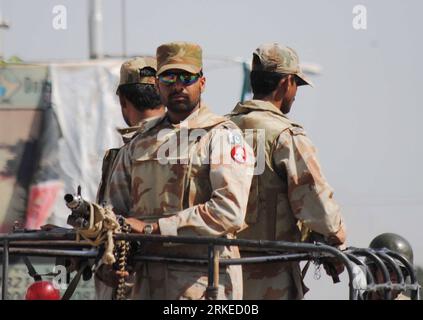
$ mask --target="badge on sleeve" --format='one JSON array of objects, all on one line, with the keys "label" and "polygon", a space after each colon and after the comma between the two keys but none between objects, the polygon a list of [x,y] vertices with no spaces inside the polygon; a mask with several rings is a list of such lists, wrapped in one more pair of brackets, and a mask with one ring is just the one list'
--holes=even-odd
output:
[{"label": "badge on sleeve", "polygon": [[233,131],[229,131],[229,137],[228,135],[229,141],[229,143],[234,145],[243,143],[242,142],[242,138],[241,135],[237,132]]},{"label": "badge on sleeve", "polygon": [[245,148],[240,145],[235,145],[231,150],[231,158],[237,162],[242,164],[246,162],[246,153]]}]

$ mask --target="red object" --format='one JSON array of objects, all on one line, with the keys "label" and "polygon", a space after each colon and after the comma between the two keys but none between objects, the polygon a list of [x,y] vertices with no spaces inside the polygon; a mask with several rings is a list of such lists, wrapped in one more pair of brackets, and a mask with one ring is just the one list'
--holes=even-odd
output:
[{"label": "red object", "polygon": [[60,291],[54,287],[52,283],[48,281],[36,281],[28,287],[27,292],[25,298],[27,300],[60,300]]},{"label": "red object", "polygon": [[236,162],[241,163],[245,163],[246,159],[246,153],[245,148],[239,145],[237,145],[233,147],[231,151],[231,156]]},{"label": "red object", "polygon": [[51,214],[58,195],[62,187],[62,182],[53,180],[50,181],[39,183],[30,187],[29,196],[26,215],[26,221],[25,228],[32,229],[38,229],[44,224],[45,224],[48,218]]}]

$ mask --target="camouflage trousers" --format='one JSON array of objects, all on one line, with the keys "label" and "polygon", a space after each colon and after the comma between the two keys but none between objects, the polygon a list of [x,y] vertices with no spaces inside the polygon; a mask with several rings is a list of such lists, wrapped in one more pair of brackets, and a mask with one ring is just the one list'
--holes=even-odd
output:
[{"label": "camouflage trousers", "polygon": [[[243,299],[248,300],[298,300],[303,298],[304,294],[304,289],[299,264],[295,262],[272,263],[254,264],[243,264],[243,285],[244,289],[243,294]],[[241,253],[242,258],[251,255],[248,253]]]},{"label": "camouflage trousers", "polygon": [[114,290],[113,288],[108,286],[105,284],[95,275],[94,277],[95,295],[95,299],[98,300],[112,300],[113,298]]},{"label": "camouflage trousers", "polygon": [[[143,263],[137,265],[127,281],[127,298],[133,300],[202,300],[206,298],[206,290],[208,283],[208,272],[207,267],[200,267],[180,264],[160,263]],[[242,271],[241,266],[229,266],[220,270],[217,300],[242,300]],[[101,300],[111,300],[115,290],[105,284],[96,276],[95,281],[96,299]]]},{"label": "camouflage trousers", "polygon": [[[208,273],[207,266],[196,266],[179,264],[163,263],[143,263],[137,267],[137,273],[136,278],[131,295],[131,299],[139,299],[143,300],[148,299],[195,300],[202,300],[206,298],[206,290],[208,282]],[[217,299],[222,300],[238,300],[242,299],[242,271],[241,266],[228,266],[220,270],[218,293]]]}]

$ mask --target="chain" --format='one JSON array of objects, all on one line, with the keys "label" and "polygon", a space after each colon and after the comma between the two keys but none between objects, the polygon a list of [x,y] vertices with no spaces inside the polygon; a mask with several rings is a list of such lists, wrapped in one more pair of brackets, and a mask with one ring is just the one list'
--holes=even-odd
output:
[{"label": "chain", "polygon": [[[116,300],[126,300],[126,291],[125,274],[127,270],[127,262],[130,249],[130,245],[129,241],[120,240],[117,244],[117,258],[118,270],[120,271],[120,275],[117,289],[116,294]],[[130,225],[126,223],[123,217],[118,217],[118,221],[121,226],[122,233],[130,233],[131,229]]]}]

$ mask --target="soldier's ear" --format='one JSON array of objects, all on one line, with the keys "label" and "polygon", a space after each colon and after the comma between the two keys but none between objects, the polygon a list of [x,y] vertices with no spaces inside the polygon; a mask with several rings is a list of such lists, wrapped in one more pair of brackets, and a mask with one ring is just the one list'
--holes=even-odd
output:
[{"label": "soldier's ear", "polygon": [[120,104],[123,109],[127,107],[127,103],[125,98],[120,92],[118,95]]},{"label": "soldier's ear", "polygon": [[206,79],[203,75],[202,78],[201,76],[199,80],[200,82],[200,87],[201,93],[203,93],[205,89],[206,83]]},{"label": "soldier's ear", "polygon": [[285,91],[286,91],[290,80],[291,75],[289,75],[282,77],[282,78],[279,82],[279,86]]},{"label": "soldier's ear", "polygon": [[284,96],[286,91],[287,91],[287,87],[288,81],[287,77],[283,77],[283,78],[279,80],[278,85],[277,85],[275,90],[274,91],[274,96],[276,100],[282,100]]}]

